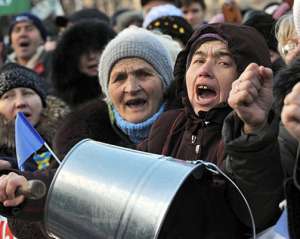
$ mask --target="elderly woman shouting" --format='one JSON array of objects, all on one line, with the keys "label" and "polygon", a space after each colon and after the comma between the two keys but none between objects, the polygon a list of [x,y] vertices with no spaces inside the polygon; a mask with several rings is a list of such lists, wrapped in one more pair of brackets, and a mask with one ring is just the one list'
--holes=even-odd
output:
[{"label": "elderly woman shouting", "polygon": [[99,66],[99,77],[102,90],[106,97],[105,102],[97,100],[84,105],[79,109],[71,114],[66,120],[63,126],[59,129],[54,141],[54,146],[56,151],[61,158],[70,150],[70,148],[82,139],[89,138],[99,141],[120,146],[134,148],[139,143],[147,137],[152,125],[165,110],[167,106],[167,92],[173,78],[171,58],[168,52],[163,46],[154,34],[141,28],[132,27],[123,31],[107,45],[101,56]]}]

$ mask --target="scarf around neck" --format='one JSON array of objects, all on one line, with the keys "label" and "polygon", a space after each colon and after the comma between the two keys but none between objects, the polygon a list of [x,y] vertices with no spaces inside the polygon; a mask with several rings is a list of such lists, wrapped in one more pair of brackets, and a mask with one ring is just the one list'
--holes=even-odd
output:
[{"label": "scarf around neck", "polygon": [[158,111],[156,113],[146,120],[140,123],[132,123],[125,120],[124,120],[114,107],[112,105],[111,107],[113,115],[115,121],[117,126],[121,129],[122,132],[126,134],[133,143],[137,144],[144,140],[148,135],[153,124],[160,116],[164,111],[165,107],[165,104],[162,104]]}]

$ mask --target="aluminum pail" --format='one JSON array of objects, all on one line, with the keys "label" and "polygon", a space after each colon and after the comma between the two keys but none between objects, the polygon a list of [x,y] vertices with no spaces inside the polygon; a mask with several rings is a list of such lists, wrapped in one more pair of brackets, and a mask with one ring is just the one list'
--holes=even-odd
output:
[{"label": "aluminum pail", "polygon": [[149,239],[158,238],[160,229],[176,194],[186,179],[200,171],[200,165],[189,163],[160,155],[141,152],[85,139],[74,146],[67,155],[58,169],[50,187],[46,204],[45,223],[46,229],[49,234],[57,238],[76,239],[96,238],[101,239]]}]

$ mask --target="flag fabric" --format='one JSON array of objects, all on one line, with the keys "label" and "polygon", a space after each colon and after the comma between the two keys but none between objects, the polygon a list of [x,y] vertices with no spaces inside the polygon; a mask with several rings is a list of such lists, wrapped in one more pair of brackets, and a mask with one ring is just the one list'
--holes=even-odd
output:
[{"label": "flag fabric", "polygon": [[285,239],[289,239],[290,237],[289,238],[288,226],[287,211],[285,208],[282,213],[282,214],[279,219],[275,225],[274,229],[276,233],[283,237]]},{"label": "flag fabric", "polygon": [[24,170],[24,163],[25,163],[27,159],[29,159],[32,154],[36,153],[45,143],[45,142],[39,134],[32,126],[27,120],[23,113],[18,111],[15,124],[15,132],[16,150],[18,165],[20,170]]}]

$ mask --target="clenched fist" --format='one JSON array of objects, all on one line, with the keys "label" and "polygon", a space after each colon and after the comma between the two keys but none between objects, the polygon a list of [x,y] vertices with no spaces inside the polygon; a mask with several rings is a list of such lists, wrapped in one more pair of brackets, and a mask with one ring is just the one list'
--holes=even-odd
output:
[{"label": "clenched fist", "polygon": [[233,109],[244,123],[243,131],[247,134],[260,129],[266,124],[269,112],[271,108],[273,100],[272,86],[273,78],[273,74],[271,69],[263,66],[260,66],[254,63],[250,63],[247,67],[237,80],[232,83],[232,88],[229,95],[228,103]]}]

